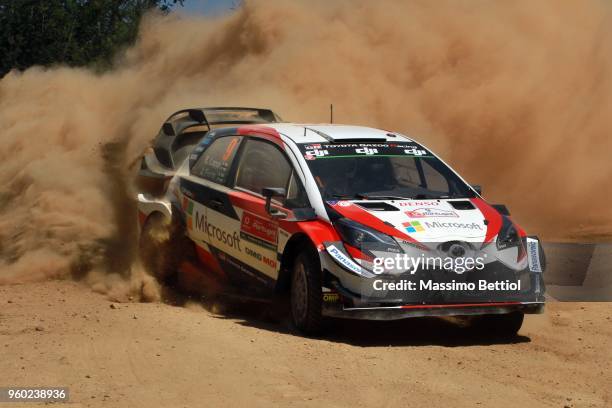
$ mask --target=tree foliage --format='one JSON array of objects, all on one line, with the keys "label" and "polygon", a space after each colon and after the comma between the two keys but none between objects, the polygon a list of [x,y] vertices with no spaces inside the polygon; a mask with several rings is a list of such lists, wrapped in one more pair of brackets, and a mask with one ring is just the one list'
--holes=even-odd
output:
[{"label": "tree foliage", "polygon": [[58,63],[63,63],[73,66],[93,65],[99,69],[108,67],[116,51],[134,42],[137,35],[139,22],[145,12],[152,9],[158,9],[165,13],[178,3],[182,5],[183,0],[0,0],[0,78],[13,68],[24,69],[34,65],[47,66]]}]

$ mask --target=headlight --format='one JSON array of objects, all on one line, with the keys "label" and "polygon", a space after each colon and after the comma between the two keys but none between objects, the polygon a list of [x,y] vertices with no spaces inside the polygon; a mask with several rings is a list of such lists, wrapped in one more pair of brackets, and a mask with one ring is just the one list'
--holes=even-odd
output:
[{"label": "headlight", "polygon": [[401,248],[395,240],[390,236],[377,231],[346,218],[341,218],[333,224],[344,242],[366,253],[373,251],[391,252],[398,253],[402,252]]},{"label": "headlight", "polygon": [[508,249],[507,248],[519,246],[521,241],[517,230],[512,222],[508,217],[502,215],[502,226],[498,235],[496,244],[498,250]]}]

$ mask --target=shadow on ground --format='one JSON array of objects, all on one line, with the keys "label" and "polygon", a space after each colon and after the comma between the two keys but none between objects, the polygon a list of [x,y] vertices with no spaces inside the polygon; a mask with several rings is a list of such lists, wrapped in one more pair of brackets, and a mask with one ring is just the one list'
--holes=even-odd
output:
[{"label": "shadow on ground", "polygon": [[[364,347],[393,347],[434,345],[448,347],[523,343],[531,341],[529,337],[519,335],[512,338],[504,338],[480,331],[463,321],[449,318],[413,318],[391,321],[373,321],[342,319],[327,319],[326,329],[322,335],[314,338],[323,341],[329,341]],[[181,294],[167,287],[164,292],[165,303],[182,307],[189,303],[197,303],[220,319],[228,319],[242,325],[287,335],[305,337],[292,325],[287,300],[281,298],[270,301],[263,301],[255,298],[235,297],[224,297],[223,301],[211,296],[205,297]]]}]

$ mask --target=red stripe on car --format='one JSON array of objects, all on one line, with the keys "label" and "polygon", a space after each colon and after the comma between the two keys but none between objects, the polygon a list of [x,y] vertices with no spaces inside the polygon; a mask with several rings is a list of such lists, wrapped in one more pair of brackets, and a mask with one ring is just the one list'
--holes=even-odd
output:
[{"label": "red stripe on car", "polygon": [[[234,206],[239,208],[250,212],[263,217],[269,217],[265,210],[265,200],[262,198],[254,196],[248,193],[237,191],[232,191],[228,193],[230,201]],[[280,207],[272,205],[273,207],[280,208]]]},{"label": "red stripe on car", "polygon": [[360,223],[364,225],[386,234],[392,236],[402,239],[409,242],[418,244],[419,242],[415,239],[404,233],[398,230],[393,226],[386,223],[359,206],[356,205],[347,201],[342,201],[332,205],[333,209],[345,217]]},{"label": "red stripe on car", "polygon": [[[265,199],[255,196],[251,194],[239,191],[232,191],[228,193],[231,204],[235,207],[259,216],[279,225],[283,229],[292,233],[298,231],[294,222],[281,219],[277,220],[272,220],[265,210]],[[280,206],[272,204],[272,207],[284,212],[287,213],[287,218],[291,220],[294,216],[291,211]]]},{"label": "red stripe on car", "polygon": [[313,221],[306,221],[293,223],[298,226],[300,231],[304,232],[316,246],[322,250],[325,248],[322,244],[328,241],[333,242],[342,240],[339,235],[332,225],[326,221],[320,220],[315,220]]},{"label": "red stripe on car", "polygon": [[244,136],[252,135],[260,137],[270,141],[284,148],[280,134],[273,128],[268,126],[260,125],[247,125],[245,126],[241,126],[237,128],[237,133]]},{"label": "red stripe on car", "polygon": [[355,259],[359,259],[371,262],[375,261],[373,257],[366,254],[359,249],[346,243],[343,243],[344,246],[348,253]]},{"label": "red stripe on car", "polygon": [[501,228],[502,224],[502,218],[498,211],[496,210],[483,200],[480,198],[472,198],[471,201],[480,211],[487,222],[487,229],[485,237],[484,243],[490,242],[499,232]]}]

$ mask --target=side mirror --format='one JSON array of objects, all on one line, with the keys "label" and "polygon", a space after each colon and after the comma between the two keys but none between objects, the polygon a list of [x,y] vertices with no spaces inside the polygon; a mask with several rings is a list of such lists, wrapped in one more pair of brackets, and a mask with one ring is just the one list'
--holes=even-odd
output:
[{"label": "side mirror", "polygon": [[479,194],[477,195],[482,195],[482,186],[480,185],[471,185],[471,188],[477,192]]},{"label": "side mirror", "polygon": [[268,214],[273,218],[286,218],[287,214],[281,211],[272,208],[271,203],[272,198],[276,197],[280,197],[285,198],[286,196],[286,190],[283,188],[278,188],[266,187],[262,189],[262,195],[266,198],[265,209]]}]

